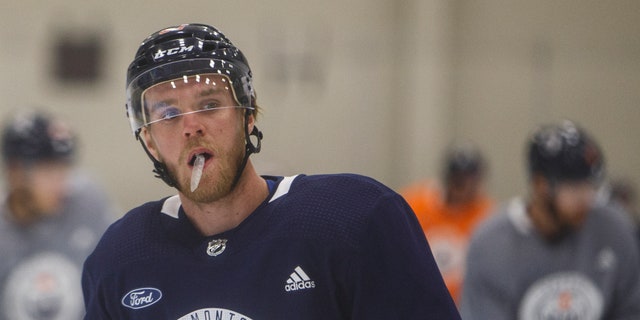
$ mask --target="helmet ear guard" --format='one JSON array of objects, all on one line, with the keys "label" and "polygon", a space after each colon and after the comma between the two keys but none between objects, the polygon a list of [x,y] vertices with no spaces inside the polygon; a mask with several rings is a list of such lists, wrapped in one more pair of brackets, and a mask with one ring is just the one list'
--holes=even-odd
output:
[{"label": "helmet ear guard", "polygon": [[[258,126],[254,126],[252,130],[249,134],[246,140],[246,149],[248,153],[259,153],[261,149],[261,142],[263,138],[263,133],[256,127]],[[255,143],[252,139],[251,136],[255,136]]]},{"label": "helmet ear guard", "polygon": [[249,117],[253,114],[255,118],[255,108],[250,109],[246,109],[244,118],[245,124],[244,123],[245,129],[245,133],[246,151],[248,154],[255,153],[259,153],[261,149],[261,142],[263,138],[263,134],[254,123],[253,129],[249,133]]},{"label": "helmet ear guard", "polygon": [[[236,174],[236,175],[232,184],[232,188],[234,188],[238,182],[240,178],[248,160],[249,156],[254,153],[259,153],[261,149],[261,143],[263,136],[262,132],[254,125],[250,133],[249,130],[249,126],[248,122],[251,115],[252,110],[248,109],[245,112],[244,120],[245,136],[245,154]],[[252,140],[252,135],[256,139],[255,144]]]}]

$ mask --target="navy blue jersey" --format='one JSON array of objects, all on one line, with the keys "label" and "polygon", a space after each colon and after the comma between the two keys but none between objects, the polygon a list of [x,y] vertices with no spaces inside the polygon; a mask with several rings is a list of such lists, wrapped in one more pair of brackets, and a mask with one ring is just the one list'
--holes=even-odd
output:
[{"label": "navy blue jersey", "polygon": [[235,229],[209,237],[202,237],[186,217],[177,196],[145,204],[131,211],[111,226],[85,264],[82,281],[88,320],[115,319],[186,319],[190,320],[301,319],[459,319],[459,315],[439,273],[423,233],[412,211],[398,194],[372,179],[355,175],[301,175],[294,177],[264,177],[275,182],[269,197]]}]

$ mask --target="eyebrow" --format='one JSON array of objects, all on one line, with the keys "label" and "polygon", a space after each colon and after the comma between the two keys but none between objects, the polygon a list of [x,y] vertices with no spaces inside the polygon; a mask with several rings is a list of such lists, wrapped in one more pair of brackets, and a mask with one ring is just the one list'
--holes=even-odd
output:
[{"label": "eyebrow", "polygon": [[154,103],[149,106],[151,108],[148,108],[149,112],[153,112],[161,108],[163,108],[171,105],[175,103],[176,101],[176,99],[166,99]]},{"label": "eyebrow", "polygon": [[[148,111],[152,112],[159,109],[176,103],[178,99],[170,98],[156,102],[149,106]],[[209,87],[200,91],[195,95],[198,97],[207,97],[216,95],[225,92],[221,88],[215,87]]]},{"label": "eyebrow", "polygon": [[198,96],[201,97],[205,97],[223,92],[224,91],[217,87],[210,87],[208,88],[203,90],[198,93]]}]

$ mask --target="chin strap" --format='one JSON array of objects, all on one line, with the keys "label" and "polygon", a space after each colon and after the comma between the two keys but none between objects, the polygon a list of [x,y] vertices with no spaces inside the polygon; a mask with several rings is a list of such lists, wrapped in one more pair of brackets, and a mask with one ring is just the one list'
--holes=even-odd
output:
[{"label": "chin strap", "polygon": [[165,164],[156,159],[149,151],[146,146],[143,140],[138,136],[136,137],[140,142],[144,150],[153,163],[154,167],[153,173],[155,173],[155,177],[160,179],[165,182],[169,186],[178,188],[177,182],[171,177]]}]

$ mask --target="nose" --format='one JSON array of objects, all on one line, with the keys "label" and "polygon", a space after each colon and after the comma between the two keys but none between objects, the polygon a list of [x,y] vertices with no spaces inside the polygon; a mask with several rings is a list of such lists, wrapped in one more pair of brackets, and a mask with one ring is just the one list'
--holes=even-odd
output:
[{"label": "nose", "polygon": [[193,136],[202,136],[204,133],[204,126],[201,121],[202,121],[201,117],[197,114],[186,114],[182,116],[183,129],[183,133],[186,138],[189,138]]}]

